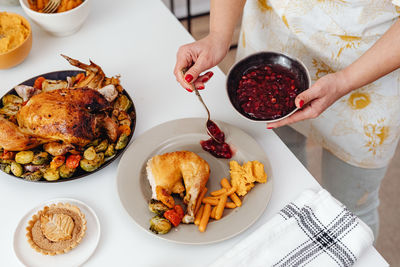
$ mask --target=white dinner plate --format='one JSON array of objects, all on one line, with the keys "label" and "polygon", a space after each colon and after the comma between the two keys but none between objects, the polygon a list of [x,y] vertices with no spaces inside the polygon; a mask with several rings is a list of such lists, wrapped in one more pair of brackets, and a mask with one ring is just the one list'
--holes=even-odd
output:
[{"label": "white dinner plate", "polygon": [[[86,204],[78,200],[66,198],[57,198],[44,202],[28,212],[20,221],[14,233],[14,251],[17,257],[23,265],[31,267],[37,267],[55,266],[59,267],[68,266],[79,266],[86,262],[94,252],[99,242],[100,236],[100,224],[97,216],[93,210]],[[78,207],[84,213],[87,223],[87,228],[84,237],[79,245],[67,253],[53,256],[40,254],[30,247],[26,235],[26,227],[29,221],[32,217],[35,214],[45,206],[48,205],[60,202],[65,203],[69,203]]]},{"label": "white dinner plate", "polygon": [[153,128],[144,133],[134,141],[123,155],[118,167],[117,180],[117,188],[122,205],[135,222],[146,231],[156,237],[179,243],[192,244],[204,244],[218,242],[232,237],[242,232],[255,222],[264,211],[271,197],[273,178],[269,161],[259,144],[249,135],[235,126],[221,122],[216,122],[225,133],[227,143],[231,145],[234,155],[231,160],[236,160],[241,164],[246,161],[257,160],[264,164],[268,179],[267,183],[256,185],[242,200],[242,206],[231,210],[226,208],[222,219],[215,221],[210,221],[205,232],[201,233],[194,224],[180,224],[177,228],[173,228],[167,235],[157,235],[149,230],[149,220],[155,215],[148,210],[148,203],[151,198],[151,190],[146,173],[146,162],[152,157],[158,154],[182,150],[192,151],[196,153],[208,162],[211,172],[207,186],[210,192],[221,188],[220,180],[225,177],[229,178],[229,160],[216,158],[207,152],[203,151],[199,142],[209,138],[205,128],[206,118],[189,118],[176,120],[164,123]]}]

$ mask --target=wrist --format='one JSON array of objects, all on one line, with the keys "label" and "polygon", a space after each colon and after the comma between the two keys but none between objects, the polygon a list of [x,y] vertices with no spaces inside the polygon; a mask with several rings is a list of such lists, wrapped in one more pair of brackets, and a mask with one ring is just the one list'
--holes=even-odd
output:
[{"label": "wrist", "polygon": [[345,95],[354,90],[355,89],[352,82],[351,75],[348,70],[348,68],[346,68],[342,70],[335,73],[337,77],[336,77],[339,83],[338,90],[340,91],[341,95]]},{"label": "wrist", "polygon": [[224,32],[220,32],[211,30],[209,33],[209,38],[216,44],[217,44],[225,50],[229,50],[232,40],[232,36],[234,35]]}]

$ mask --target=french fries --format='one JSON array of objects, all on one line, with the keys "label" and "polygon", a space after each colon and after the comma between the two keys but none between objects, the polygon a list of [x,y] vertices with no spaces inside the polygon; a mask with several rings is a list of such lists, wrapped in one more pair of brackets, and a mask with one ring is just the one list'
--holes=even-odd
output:
[{"label": "french fries", "polygon": [[215,219],[216,212],[217,206],[214,206],[212,209],[210,217],[214,219]]},{"label": "french fries", "polygon": [[227,199],[228,195],[226,194],[222,194],[220,198],[218,203],[216,207],[215,217],[213,217],[217,220],[221,219],[225,206]]},{"label": "french fries", "polygon": [[205,186],[204,188],[200,194],[200,195],[195,206],[194,214],[195,213],[196,215],[199,209],[201,204],[202,204],[202,201],[205,195],[208,190]]},{"label": "french fries", "polygon": [[[240,207],[242,203],[241,202],[240,198],[235,194],[237,193],[233,193],[230,195],[229,196],[231,199],[236,205],[236,206]],[[229,182],[226,178],[223,178],[221,181],[221,186],[228,190],[231,189],[231,186]]]},{"label": "french fries", "polygon": [[199,225],[200,224],[200,220],[201,220],[204,209],[204,205],[201,205],[197,213],[196,214],[194,223],[195,225]]},{"label": "french fries", "polygon": [[206,205],[205,203],[204,209],[200,222],[199,226],[199,230],[200,232],[204,232],[206,230],[207,224],[208,224],[211,212],[211,205],[207,203]]},{"label": "french fries", "polygon": [[210,193],[212,197],[213,196],[219,196],[226,193],[228,191],[224,188],[221,188],[221,189],[214,191]]}]

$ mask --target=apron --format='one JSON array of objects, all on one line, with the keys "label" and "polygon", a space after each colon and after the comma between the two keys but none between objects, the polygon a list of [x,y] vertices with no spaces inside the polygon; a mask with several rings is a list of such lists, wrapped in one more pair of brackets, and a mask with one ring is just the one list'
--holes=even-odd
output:
[{"label": "apron", "polygon": [[[379,39],[400,16],[400,1],[376,0],[247,0],[244,11],[241,32],[238,45],[237,60],[259,51],[275,51],[285,53],[302,61],[308,69],[313,83],[324,75],[338,71],[349,65],[359,57]],[[290,125],[296,130],[316,142],[342,160],[354,166],[365,168],[379,168],[387,166],[394,154],[400,135],[400,70],[397,70],[368,85],[349,93],[337,101],[317,118]]]}]

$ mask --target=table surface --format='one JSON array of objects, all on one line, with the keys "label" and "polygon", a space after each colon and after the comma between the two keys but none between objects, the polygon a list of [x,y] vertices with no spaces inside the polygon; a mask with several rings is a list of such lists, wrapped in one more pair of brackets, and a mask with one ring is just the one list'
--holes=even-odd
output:
[{"label": "table surface", "polygon": [[[228,122],[246,131],[263,147],[270,161],[275,178],[273,192],[269,205],[260,219],[247,230],[233,238],[216,244],[195,246],[171,243],[157,238],[147,233],[134,223],[122,206],[117,195],[116,180],[116,173],[119,160],[115,161],[105,169],[84,178],[68,182],[49,184],[24,182],[13,178],[3,173],[0,174],[0,201],[3,215],[0,221],[0,246],[2,266],[20,266],[13,250],[13,232],[22,216],[33,207],[47,200],[61,197],[78,199],[86,203],[95,210],[100,220],[102,232],[98,248],[85,265],[90,266],[132,265],[139,266],[186,266],[189,261],[191,266],[205,266],[263,224],[302,191],[307,188],[320,188],[319,184],[272,131],[266,129],[264,124],[249,122],[238,115],[230,104],[225,91],[225,75],[217,68],[213,68],[215,74],[202,94],[210,110],[214,119]],[[190,35],[160,0],[117,0],[118,4],[109,5],[109,0],[97,0],[92,3],[91,14],[80,31],[71,36],[61,38],[51,36],[32,23],[33,35],[33,46],[29,57],[20,65],[11,69],[0,71],[0,91],[1,95],[17,84],[36,75],[57,70],[73,69],[59,54],[62,53],[85,62],[90,58],[103,68],[104,72],[109,76],[120,74],[122,84],[134,100],[137,112],[137,123],[134,138],[152,127],[164,122],[180,118],[195,117],[205,117],[205,112],[195,95],[188,93],[178,85],[173,74],[176,52],[180,45],[193,41]],[[388,266],[388,264],[372,246],[354,266]],[[18,13],[25,15],[20,7],[0,6],[0,10]]]}]

